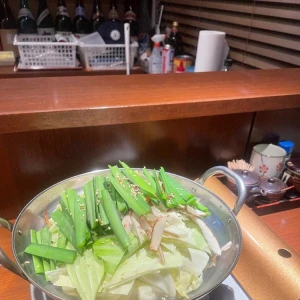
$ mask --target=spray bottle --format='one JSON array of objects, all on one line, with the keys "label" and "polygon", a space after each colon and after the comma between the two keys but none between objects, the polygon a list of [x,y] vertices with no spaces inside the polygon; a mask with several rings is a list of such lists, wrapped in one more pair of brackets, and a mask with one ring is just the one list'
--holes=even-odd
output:
[{"label": "spray bottle", "polygon": [[159,35],[155,35],[151,38],[154,43],[154,46],[152,52],[150,56],[149,67],[149,73],[152,74],[158,74],[162,73],[162,61],[161,48],[160,43],[165,39],[165,35],[161,34]]}]

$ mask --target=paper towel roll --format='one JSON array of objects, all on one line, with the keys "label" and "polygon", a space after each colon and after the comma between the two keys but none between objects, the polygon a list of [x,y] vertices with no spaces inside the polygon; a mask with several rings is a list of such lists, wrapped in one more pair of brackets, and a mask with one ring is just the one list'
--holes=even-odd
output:
[{"label": "paper towel roll", "polygon": [[229,48],[226,42],[225,38],[226,34],[225,32],[217,31],[202,30],[199,32],[199,36],[197,50],[195,66],[195,72],[220,71],[222,68],[229,51]]}]

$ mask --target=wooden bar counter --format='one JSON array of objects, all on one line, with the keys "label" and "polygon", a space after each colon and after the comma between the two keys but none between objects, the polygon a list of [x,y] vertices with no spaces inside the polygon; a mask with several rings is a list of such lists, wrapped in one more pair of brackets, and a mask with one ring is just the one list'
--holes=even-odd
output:
[{"label": "wooden bar counter", "polygon": [[[69,76],[57,76],[29,77],[0,74],[0,161],[2,168],[2,179],[0,183],[2,194],[0,215],[14,220],[26,203],[44,189],[57,182],[71,176],[115,163],[120,159],[129,162],[134,166],[158,167],[163,164],[168,171],[192,178],[196,178],[207,168],[214,165],[224,163],[231,158],[246,158],[254,143],[260,140],[264,132],[274,129],[295,142],[294,154],[300,156],[300,138],[299,134],[300,110],[300,69],[282,69],[278,70],[261,70],[160,75],[135,74],[128,76],[121,75]],[[300,253],[299,234],[300,222],[298,206],[293,209],[257,217],[270,227],[294,252]],[[29,283],[1,268],[0,300],[29,299]],[[248,288],[254,299],[269,299],[257,296],[258,291],[251,288],[245,279],[245,274],[238,273],[246,259],[242,257],[233,274]],[[1,245],[7,252],[10,248],[10,234],[0,227]]]},{"label": "wooden bar counter", "polygon": [[147,75],[85,76],[29,78],[0,78],[0,133],[5,133],[49,129],[119,124],[219,115],[292,108],[300,108],[300,69],[284,69],[280,70],[264,70],[198,73]]}]

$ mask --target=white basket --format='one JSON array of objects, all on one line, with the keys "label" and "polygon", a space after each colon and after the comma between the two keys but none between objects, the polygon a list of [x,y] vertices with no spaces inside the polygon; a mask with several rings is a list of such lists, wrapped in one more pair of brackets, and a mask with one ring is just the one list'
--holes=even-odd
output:
[{"label": "white basket", "polygon": [[[88,70],[126,70],[126,65],[125,44],[107,44],[103,45],[83,44],[79,44],[79,48],[80,60],[84,67]],[[134,63],[134,59],[138,46],[137,44],[130,45],[129,65],[132,70]]]},{"label": "white basket", "polygon": [[16,35],[14,39],[14,45],[17,45],[19,50],[21,62],[23,67],[30,69],[42,69],[65,68],[76,68],[76,47],[78,44],[78,40],[71,34],[67,35],[69,42],[52,42],[56,39],[54,35]]}]

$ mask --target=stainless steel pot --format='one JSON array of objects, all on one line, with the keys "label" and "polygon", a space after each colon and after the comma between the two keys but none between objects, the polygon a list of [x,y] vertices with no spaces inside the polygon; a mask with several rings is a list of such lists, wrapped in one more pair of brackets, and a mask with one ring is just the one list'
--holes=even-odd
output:
[{"label": "stainless steel pot", "polygon": [[[203,297],[216,287],[229,275],[236,264],[240,255],[242,238],[240,227],[237,221],[236,216],[243,204],[247,193],[243,180],[233,172],[225,167],[213,167],[205,172],[200,180],[196,182],[180,176],[168,173],[182,184],[186,189],[194,194],[205,205],[209,208],[212,214],[205,219],[205,223],[210,227],[217,239],[221,247],[231,241],[232,243],[229,249],[216,259],[216,264],[204,271],[203,278],[203,284],[196,290],[189,294],[191,299],[199,299]],[[27,204],[21,212],[13,225],[6,220],[0,218],[0,225],[12,231],[12,249],[16,263],[9,259],[0,247],[0,264],[23,278],[27,279],[35,286],[54,299],[75,299],[63,293],[61,289],[44,280],[44,276],[35,274],[32,263],[26,263],[26,261],[31,261],[31,257],[24,253],[24,249],[30,244],[30,229],[40,230],[44,225],[44,212],[47,210],[50,214],[56,207],[60,199],[61,193],[68,188],[74,188],[80,193],[84,184],[88,181],[92,179],[94,175],[106,175],[111,171],[107,170],[101,170],[83,174],[67,179],[52,186],[38,195]],[[233,211],[218,197],[201,185],[209,177],[220,173],[226,175],[234,179],[238,187],[239,195]]]}]

